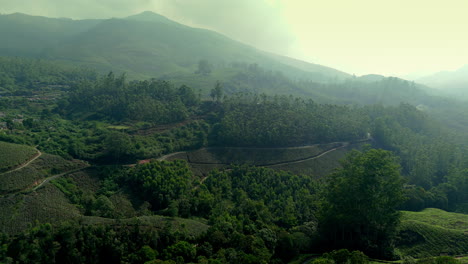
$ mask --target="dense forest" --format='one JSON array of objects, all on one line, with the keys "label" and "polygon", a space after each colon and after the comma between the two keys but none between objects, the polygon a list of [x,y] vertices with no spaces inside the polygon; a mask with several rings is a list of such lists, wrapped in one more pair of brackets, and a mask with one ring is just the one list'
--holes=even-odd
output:
[{"label": "dense forest", "polygon": [[[401,210],[419,211],[430,207],[463,214],[468,213],[468,180],[467,146],[461,135],[467,132],[466,125],[448,126],[458,116],[447,116],[444,122],[440,117],[451,112],[448,99],[427,95],[414,84],[394,78],[370,82],[354,79],[338,84],[322,84],[290,80],[286,76],[266,71],[255,65],[236,65],[236,82],[230,80],[214,82],[204,89],[192,88],[191,83],[179,84],[166,78],[137,81],[112,73],[100,75],[91,70],[75,68],[55,62],[30,59],[0,58],[0,140],[31,147],[45,153],[57,155],[68,161],[83,160],[91,165],[89,176],[98,184],[83,183],[83,178],[60,174],[41,190],[54,187],[81,217],[51,222],[31,223],[30,227],[19,232],[8,232],[5,227],[0,237],[0,263],[286,263],[303,254],[325,254],[310,263],[367,263],[370,258],[411,260],[398,247],[416,236],[403,237],[400,232]],[[338,143],[348,146],[358,142],[364,145],[357,150],[349,151],[334,172],[324,178],[310,174],[300,174],[245,164],[233,164],[227,168],[212,168],[205,174],[196,174],[188,162],[156,160],[166,154],[212,148],[254,148],[269,150]],[[263,87],[299,87],[291,90],[292,95],[263,93]],[[2,207],[11,204],[16,197],[30,196],[27,192],[0,196]],[[457,263],[451,257],[420,259],[420,263]],[[167,220],[158,227],[142,221],[156,217]],[[461,239],[459,254],[463,253],[466,240]],[[425,108],[413,98],[425,98]],[[379,93],[383,89],[396,95],[392,97]],[[127,196],[125,203],[115,197]],[[444,111],[432,110],[438,104]]]}]

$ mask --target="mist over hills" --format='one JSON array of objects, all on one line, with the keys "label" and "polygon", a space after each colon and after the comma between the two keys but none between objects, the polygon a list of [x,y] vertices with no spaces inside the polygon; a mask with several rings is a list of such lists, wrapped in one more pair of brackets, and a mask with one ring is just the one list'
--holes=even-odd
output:
[{"label": "mist over hills", "polygon": [[[368,257],[416,263],[412,259],[444,255],[459,256],[468,252],[467,219],[468,206],[468,104],[413,81],[373,74],[355,76],[331,68],[262,51],[209,30],[188,27],[150,11],[124,18],[79,20],[38,17],[21,14],[0,15],[0,204],[0,263],[197,263],[319,263],[342,263],[329,257],[335,255],[344,263],[368,263]],[[445,256],[436,263],[448,263],[455,258]]]},{"label": "mist over hills", "polygon": [[[32,16],[18,13],[7,15],[0,15],[0,33],[7,41],[0,42],[0,56],[20,56],[59,61],[66,64],[96,69],[102,73],[113,71],[118,74],[125,72],[130,79],[148,79],[152,78],[168,80],[177,85],[187,84],[207,97],[216,80],[222,81],[226,94],[244,92],[305,96],[321,103],[358,104],[369,104],[380,103],[386,105],[393,105],[405,102],[428,109],[439,108],[442,101],[434,97],[442,94],[430,90],[427,86],[397,78],[373,74],[356,77],[332,68],[262,51],[229,38],[216,32],[204,29],[194,28],[178,23],[158,14],[149,11],[123,18],[78,20]],[[209,74],[196,74],[200,61],[206,61],[210,65]],[[453,73],[462,81],[466,69]],[[448,80],[453,76],[449,73],[441,73]],[[433,85],[428,77],[426,84]]]},{"label": "mist over hills", "polygon": [[466,65],[454,71],[442,71],[428,76],[422,77],[416,80],[420,83],[422,83],[432,87],[440,89],[444,91],[453,95],[461,97],[468,98],[468,65]]},{"label": "mist over hills", "polygon": [[225,64],[234,62],[251,63],[256,63],[270,70],[282,72],[293,78],[307,79],[319,82],[327,82],[331,80],[342,80],[351,76],[349,74],[330,68],[293,59],[261,51],[255,48],[230,39],[221,34],[208,30],[189,27],[170,20],[160,15],[150,12],[145,12],[122,19],[118,18],[102,20],[81,20],[61,19],[31,16],[19,13],[0,16],[0,34],[9,40],[0,43],[0,55],[13,56],[26,56],[71,62],[104,71],[126,72],[131,78],[152,78],[175,72],[185,73],[194,72],[200,60],[206,60],[213,64]]}]

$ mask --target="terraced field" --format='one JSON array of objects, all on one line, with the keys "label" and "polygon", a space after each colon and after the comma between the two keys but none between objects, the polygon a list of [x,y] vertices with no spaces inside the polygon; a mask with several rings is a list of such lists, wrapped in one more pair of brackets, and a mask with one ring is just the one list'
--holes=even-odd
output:
[{"label": "terraced field", "polygon": [[0,173],[5,172],[18,166],[26,162],[31,159],[36,155],[38,155],[38,151],[32,147],[24,145],[15,144],[4,142],[0,142]]}]

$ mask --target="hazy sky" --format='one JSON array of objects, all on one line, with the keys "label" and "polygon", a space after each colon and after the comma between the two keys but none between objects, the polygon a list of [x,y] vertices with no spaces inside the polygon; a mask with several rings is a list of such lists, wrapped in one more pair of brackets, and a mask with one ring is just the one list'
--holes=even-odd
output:
[{"label": "hazy sky", "polygon": [[409,73],[420,72],[425,73],[458,68],[468,63],[468,0],[292,0],[0,0],[0,13],[20,12],[54,17],[93,18],[123,17],[147,10],[153,11],[185,24],[212,29],[259,48],[321,64],[359,75],[370,73],[402,76]]}]

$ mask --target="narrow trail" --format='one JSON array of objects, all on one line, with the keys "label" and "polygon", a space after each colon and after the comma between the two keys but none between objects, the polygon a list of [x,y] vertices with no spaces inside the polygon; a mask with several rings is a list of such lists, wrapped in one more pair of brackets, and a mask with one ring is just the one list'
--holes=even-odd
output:
[{"label": "narrow trail", "polygon": [[37,159],[42,155],[42,152],[37,149],[36,150],[37,152],[33,158],[26,162],[16,168],[12,170],[11,170],[1,173],[0,174],[5,174],[17,171],[27,166]]}]

